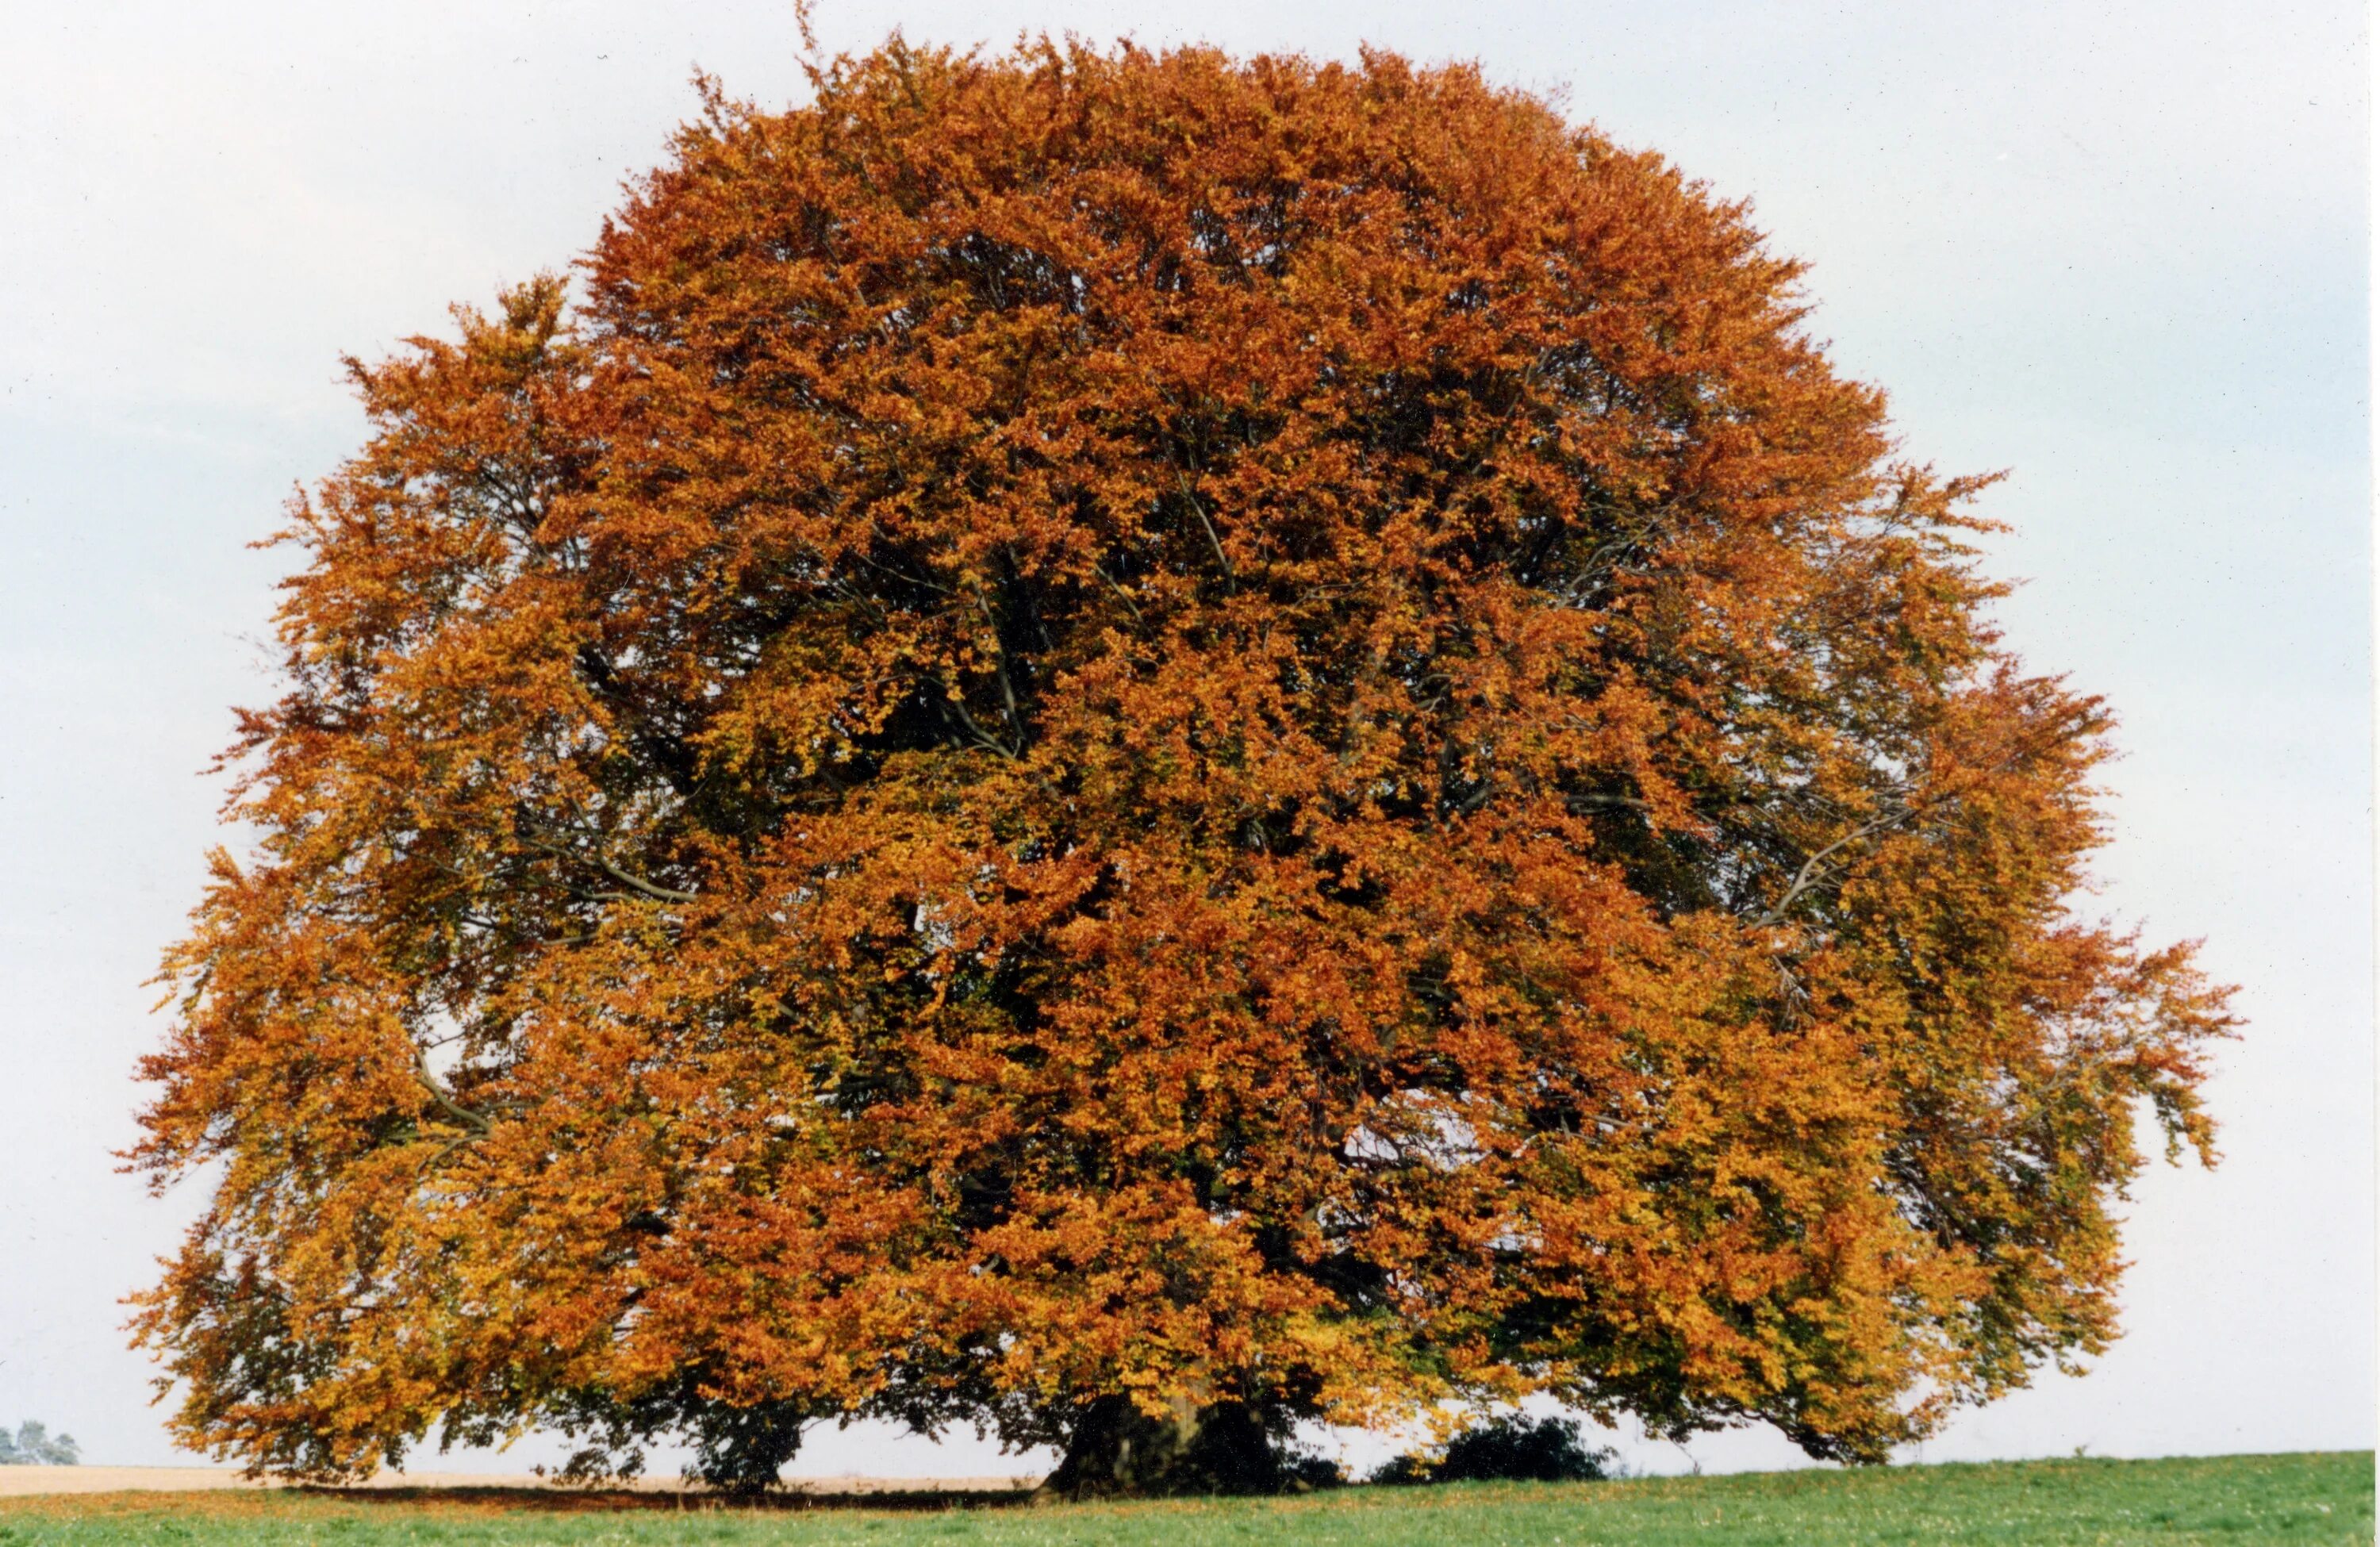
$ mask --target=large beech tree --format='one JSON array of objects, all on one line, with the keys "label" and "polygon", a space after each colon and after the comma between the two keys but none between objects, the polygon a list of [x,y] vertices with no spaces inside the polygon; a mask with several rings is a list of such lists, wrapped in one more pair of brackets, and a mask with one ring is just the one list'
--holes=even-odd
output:
[{"label": "large beech tree", "polygon": [[2205,1155],[2201,1055],[2231,1021],[2188,956],[2079,916],[2107,713],[1997,644],[1963,481],[1897,461],[1879,392],[1837,376],[1802,326],[1798,268],[1697,184],[1466,69],[1046,46],[991,58],[894,44],[820,70],[812,105],[779,115],[709,100],[584,260],[579,300],[550,277],[354,376],[374,427],[361,453],[293,508],[280,701],[242,716],[231,815],[247,827],[167,966],[179,1000],[135,1164],[213,1191],[137,1322],[179,1394],[179,1435],[271,1471],[338,1476],[447,1440],[561,1424],[611,1456],[674,1430],[726,1480],[766,1479],[812,1422],[870,1415],[1068,1447],[1063,1486],[1264,1485],[1296,1421],[1371,1422],[1536,1393],[1670,1434],[1765,1419],[1816,1456],[1865,1461],[2113,1335],[2117,1199],[2141,1164],[2136,1114]]}]

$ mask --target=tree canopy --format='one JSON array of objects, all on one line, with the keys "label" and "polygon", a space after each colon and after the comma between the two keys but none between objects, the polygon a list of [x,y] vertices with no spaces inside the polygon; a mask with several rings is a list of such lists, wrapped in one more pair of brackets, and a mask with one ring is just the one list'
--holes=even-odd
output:
[{"label": "tree canopy", "polygon": [[819,69],[808,106],[768,114],[715,91],[567,281],[543,276],[353,377],[371,420],[364,449],[291,507],[279,701],[241,714],[229,817],[247,826],[166,966],[178,999],[134,1164],[213,1191],[137,1322],[179,1393],[178,1434],[267,1470],[337,1476],[414,1446],[560,1423],[611,1455],[675,1429],[727,1480],[771,1475],[808,1423],[866,1415],[1071,1446],[1086,1468],[1135,1424],[1263,1435],[1538,1394],[1670,1434],[1765,1419],[1815,1456],[1869,1460],[2113,1335],[2117,1198],[2143,1163],[2134,1115],[2211,1155],[2196,1089],[2226,1003],[2190,958],[2074,910],[2097,845],[2106,707],[2015,663],[1991,628],[1969,480],[1899,460],[1879,391],[1838,376],[1804,327],[1799,265],[1770,251],[1741,206],[1467,68],[1046,44],[984,56],[892,44]]}]

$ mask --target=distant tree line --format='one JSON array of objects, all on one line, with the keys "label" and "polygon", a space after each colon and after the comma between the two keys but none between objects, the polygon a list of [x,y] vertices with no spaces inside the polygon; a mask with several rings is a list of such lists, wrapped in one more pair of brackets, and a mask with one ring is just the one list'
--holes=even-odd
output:
[{"label": "distant tree line", "polygon": [[0,1427],[0,1465],[36,1465],[70,1466],[79,1464],[79,1443],[68,1434],[51,1435],[43,1422],[28,1419],[13,1435],[4,1427]]}]

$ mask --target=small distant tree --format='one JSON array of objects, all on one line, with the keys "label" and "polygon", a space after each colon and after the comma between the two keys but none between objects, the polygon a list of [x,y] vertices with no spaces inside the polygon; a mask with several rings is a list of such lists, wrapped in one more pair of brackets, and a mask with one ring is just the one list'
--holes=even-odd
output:
[{"label": "small distant tree", "polygon": [[44,1422],[26,1419],[12,1437],[5,1427],[0,1427],[0,1465],[71,1466],[79,1464],[79,1446],[71,1435],[62,1432],[54,1436],[49,1433]]},{"label": "small distant tree", "polygon": [[136,1164],[214,1188],[139,1322],[180,1392],[177,1436],[279,1473],[360,1473],[418,1443],[575,1425],[603,1448],[674,1430],[730,1487],[767,1482],[811,1423],[870,1417],[1062,1446],[1074,1492],[1282,1487],[1297,1426],[1540,1395],[1667,1437],[1761,1419],[1817,1456],[1868,1461],[2114,1335],[2118,1195],[2141,1167],[2136,1106],[2204,1151],[2200,1049],[2231,1020],[2191,957],[2071,911],[2107,828],[2093,786],[2109,713],[2001,648],[1971,545],[1984,485],[1898,461],[1881,393],[1837,374],[1803,326],[1799,268],[1696,183],[1467,69],[1046,45],[991,58],[894,44],[820,70],[813,104],[775,116],[718,101],[603,230],[576,306],[551,278],[355,377],[373,430],[357,458],[291,510],[281,698],[243,716],[234,813],[258,845],[226,855],[168,972],[180,995]]}]

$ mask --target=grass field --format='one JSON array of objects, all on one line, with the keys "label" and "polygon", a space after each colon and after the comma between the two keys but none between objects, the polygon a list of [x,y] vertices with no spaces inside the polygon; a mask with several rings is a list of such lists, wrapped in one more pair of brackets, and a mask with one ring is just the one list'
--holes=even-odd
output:
[{"label": "grass field", "polygon": [[926,1497],[906,1502],[707,1508],[656,1495],[254,1492],[56,1496],[0,1501],[0,1542],[9,1547],[110,1547],[132,1543],[512,1544],[781,1543],[809,1547],[905,1547],[911,1543],[982,1543],[991,1547],[1189,1547],[1207,1542],[1261,1542],[1291,1547],[1500,1547],[1500,1543],[1656,1547],[1687,1543],[1847,1547],[1925,1543],[2370,1543],[2374,1539],[2374,1459],[2369,1452],[2145,1461],[2083,1460],[1768,1474],[1572,1485],[1481,1484],[1412,1490],[1353,1489],[1283,1500],[1208,1500],[1097,1506]]}]

